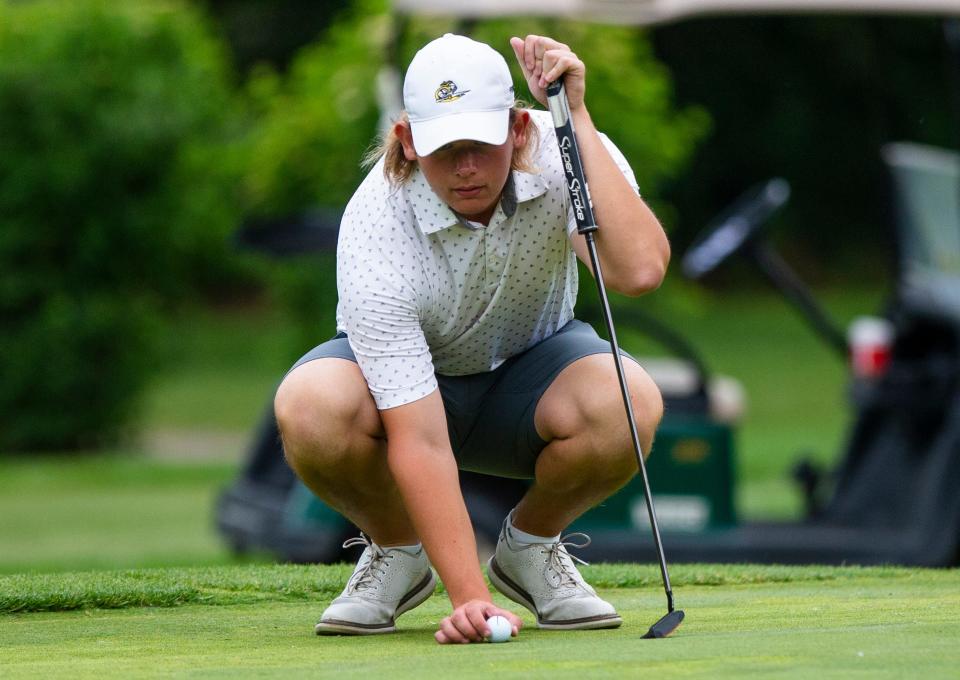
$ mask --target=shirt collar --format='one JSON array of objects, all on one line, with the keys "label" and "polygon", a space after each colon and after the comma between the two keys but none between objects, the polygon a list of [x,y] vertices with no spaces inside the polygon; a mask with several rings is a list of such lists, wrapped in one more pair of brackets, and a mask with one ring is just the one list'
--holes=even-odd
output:
[{"label": "shirt collar", "polygon": [[534,174],[517,171],[513,171],[512,174],[514,181],[516,199],[519,204],[541,196],[546,193],[548,188],[546,182],[541,174]]},{"label": "shirt collar", "polygon": [[[425,234],[431,234],[462,223],[460,219],[446,204],[442,202],[429,185],[421,170],[417,166],[406,186],[407,197],[412,207],[420,229]],[[506,218],[511,218],[516,211],[518,204],[531,200],[544,194],[547,190],[546,182],[541,175],[512,171],[500,201],[500,207]]]},{"label": "shirt collar", "polygon": [[407,198],[413,209],[418,224],[423,234],[431,234],[459,223],[457,216],[446,204],[442,202],[429,185],[420,168],[416,167],[406,185]]}]

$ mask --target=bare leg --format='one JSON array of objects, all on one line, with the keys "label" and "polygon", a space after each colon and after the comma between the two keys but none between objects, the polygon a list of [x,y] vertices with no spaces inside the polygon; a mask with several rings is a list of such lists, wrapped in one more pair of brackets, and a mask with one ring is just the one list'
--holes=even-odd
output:
[{"label": "bare leg", "polygon": [[324,358],[303,364],[286,377],[277,392],[275,408],[286,457],[293,470],[318,497],[355,524],[378,544],[384,546],[414,544],[418,539],[387,465],[386,442],[380,417],[359,367],[352,361],[336,358]]},{"label": "bare leg", "polygon": [[[535,470],[535,481],[518,505],[513,518],[514,527],[538,536],[555,536],[587,510],[611,495],[628,482],[638,470],[613,359],[607,353],[583,357],[563,370],[543,395],[536,409],[535,424],[542,438],[549,442],[538,458]],[[642,450],[647,455],[663,411],[662,398],[656,385],[635,362],[625,359],[624,364]]]}]

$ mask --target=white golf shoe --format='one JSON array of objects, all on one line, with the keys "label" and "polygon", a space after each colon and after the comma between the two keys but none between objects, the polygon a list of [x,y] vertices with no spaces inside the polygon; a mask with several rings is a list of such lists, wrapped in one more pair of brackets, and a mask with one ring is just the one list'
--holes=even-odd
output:
[{"label": "white golf shoe", "polygon": [[[536,616],[538,628],[562,630],[613,628],[621,626],[622,620],[612,605],[600,598],[579,572],[573,561],[584,562],[568,553],[567,547],[586,547],[590,539],[584,534],[571,534],[551,543],[521,543],[512,536],[508,520],[504,522],[495,553],[488,563],[488,578],[500,593],[530,610]],[[586,541],[578,545],[567,540],[581,535]]]},{"label": "white golf shoe", "polygon": [[315,628],[316,633],[322,635],[365,635],[395,632],[395,619],[428,599],[435,589],[436,580],[422,545],[413,552],[398,548],[382,548],[362,535],[357,538],[349,539],[343,547],[362,545],[366,546],[344,590],[325,610]]}]

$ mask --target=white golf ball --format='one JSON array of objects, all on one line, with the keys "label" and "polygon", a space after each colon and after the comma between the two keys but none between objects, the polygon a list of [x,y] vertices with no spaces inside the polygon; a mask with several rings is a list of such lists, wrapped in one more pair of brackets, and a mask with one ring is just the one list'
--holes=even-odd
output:
[{"label": "white golf ball", "polygon": [[510,639],[512,631],[512,626],[508,619],[502,616],[496,615],[487,619],[487,623],[490,629],[491,634],[488,640],[495,643],[506,642]]}]

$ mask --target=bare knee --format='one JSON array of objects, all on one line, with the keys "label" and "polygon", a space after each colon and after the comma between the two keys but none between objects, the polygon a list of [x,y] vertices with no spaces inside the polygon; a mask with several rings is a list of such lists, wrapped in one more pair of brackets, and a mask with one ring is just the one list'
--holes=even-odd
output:
[{"label": "bare knee", "polygon": [[649,455],[655,433],[664,415],[664,404],[661,392],[650,376],[639,366],[633,362],[629,362],[631,369],[628,373],[628,382],[633,410],[643,451],[645,458]]},{"label": "bare knee", "polygon": [[[635,453],[622,395],[614,364],[609,355],[595,355],[576,362],[562,373],[541,400],[544,413],[538,413],[538,427],[548,431],[556,444],[545,449],[545,453],[555,458],[554,463],[560,467],[583,472],[597,485],[615,489],[626,483],[638,470]],[[663,402],[659,389],[643,369],[634,362],[627,359],[623,362],[642,454],[648,455],[657,428],[663,415]]]},{"label": "bare knee", "polygon": [[278,389],[274,402],[274,409],[284,446],[284,453],[293,468],[299,472],[302,467],[320,468],[335,467],[359,449],[372,447],[377,439],[384,435],[377,410],[360,371],[355,363],[341,359],[318,359],[298,367],[287,376]]},{"label": "bare knee", "polygon": [[[624,364],[631,401],[632,411],[642,455],[647,459],[651,450],[656,430],[663,416],[664,409],[663,400],[659,389],[646,372],[638,364],[625,360]],[[608,404],[602,412],[613,419],[608,426],[614,440],[607,449],[610,459],[609,464],[624,475],[624,484],[639,470],[636,460],[636,454],[623,400],[621,394],[617,404]]]}]

